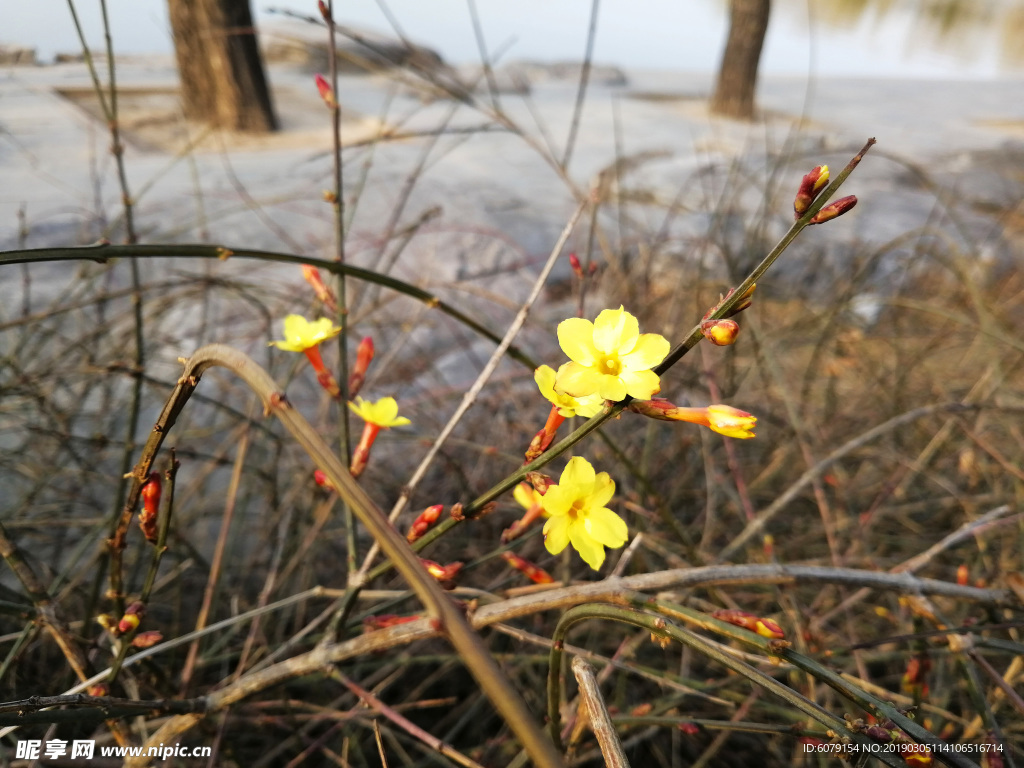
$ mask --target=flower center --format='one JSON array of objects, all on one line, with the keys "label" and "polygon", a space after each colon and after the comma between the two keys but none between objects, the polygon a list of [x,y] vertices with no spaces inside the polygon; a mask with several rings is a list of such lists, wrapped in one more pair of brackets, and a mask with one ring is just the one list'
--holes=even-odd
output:
[{"label": "flower center", "polygon": [[568,515],[570,519],[575,521],[578,517],[583,507],[583,500],[578,498],[572,505],[568,511]]},{"label": "flower center", "polygon": [[600,365],[601,372],[607,375],[618,376],[621,371],[621,364],[617,358],[609,357],[604,359]]}]

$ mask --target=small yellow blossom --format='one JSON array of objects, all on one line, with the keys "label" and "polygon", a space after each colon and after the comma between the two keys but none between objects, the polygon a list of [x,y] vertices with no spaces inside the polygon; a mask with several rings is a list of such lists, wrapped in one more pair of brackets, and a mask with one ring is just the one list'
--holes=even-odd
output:
[{"label": "small yellow blossom", "polygon": [[603,310],[593,323],[581,318],[571,318],[558,325],[559,345],[572,361],[560,368],[556,377],[555,388],[578,399],[597,394],[602,400],[621,401],[627,396],[647,400],[660,390],[660,379],[651,369],[666,357],[670,349],[669,341],[657,334],[640,334],[637,319],[621,307],[617,310]]},{"label": "small yellow blossom", "polygon": [[291,314],[284,319],[284,340],[270,342],[270,344],[286,351],[297,352],[302,352],[338,335],[342,328],[334,326],[330,319],[324,317],[312,323],[301,315]]},{"label": "small yellow blossom", "polygon": [[579,398],[555,390],[556,372],[545,364],[535,370],[535,380],[542,395],[558,408],[558,414],[565,418],[570,418],[576,415],[587,418],[594,416],[602,410],[604,400],[599,395],[593,394]]},{"label": "small yellow blossom", "polygon": [[411,423],[409,419],[404,417],[398,417],[398,404],[394,397],[384,397],[373,403],[358,396],[355,402],[349,402],[348,406],[352,411],[366,422],[382,428],[388,428],[407,425]]},{"label": "small yellow blossom", "polygon": [[542,505],[549,517],[543,528],[546,549],[552,554],[559,554],[569,543],[578,551],[583,560],[595,570],[600,568],[605,558],[604,547],[620,548],[628,540],[628,530],[624,520],[605,506],[614,494],[615,484],[606,472],[596,474],[591,464],[583,457],[575,457],[570,460],[557,485],[550,485],[542,499]]}]

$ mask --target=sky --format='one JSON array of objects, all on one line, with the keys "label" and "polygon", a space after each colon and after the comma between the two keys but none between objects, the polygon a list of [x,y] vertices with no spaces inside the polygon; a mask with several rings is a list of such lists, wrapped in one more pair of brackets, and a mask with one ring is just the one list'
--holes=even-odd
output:
[{"label": "sky", "polygon": [[[762,63],[762,73],[792,75],[847,75],[872,77],[983,78],[1024,73],[1024,69],[1008,70],[1000,66],[998,46],[992,43],[997,31],[966,31],[953,37],[957,45],[924,43],[912,14],[895,9],[880,21],[870,13],[843,29],[815,17],[814,0],[775,0]],[[388,6],[408,36],[437,50],[447,61],[456,64],[480,60],[467,3],[475,1],[490,52],[509,46],[504,59],[566,60],[582,58],[592,0],[388,0]],[[726,34],[726,0],[601,0],[594,60],[625,67],[707,72],[716,70]],[[56,52],[75,52],[79,46],[67,3],[59,0],[0,0],[0,41],[35,46],[42,61],[49,61]],[[165,0],[107,0],[115,48],[118,53],[171,53]],[[339,22],[387,31],[390,27],[376,0],[346,0],[335,4]],[[98,0],[75,0],[75,5],[91,48],[104,46]],[[283,8],[316,15],[316,0],[252,0],[259,23],[273,23],[272,8]]]}]

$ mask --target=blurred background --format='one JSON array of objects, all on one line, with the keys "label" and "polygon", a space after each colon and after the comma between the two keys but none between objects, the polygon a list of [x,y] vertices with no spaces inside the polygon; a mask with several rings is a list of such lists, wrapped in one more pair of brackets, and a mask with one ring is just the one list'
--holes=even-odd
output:
[{"label": "blurred background", "polygon": [[[991,78],[1024,74],[1024,0],[775,0],[761,68],[762,74],[935,78]],[[716,69],[725,40],[728,0],[603,0],[594,60],[625,67],[707,72]],[[505,51],[503,59],[565,60],[583,58],[590,0],[519,0],[514,3],[480,0],[476,4],[491,51]],[[465,0],[376,0],[354,0],[338,4],[336,14],[340,22],[390,32],[393,20],[416,41],[434,48],[452,65],[480,60]],[[47,62],[60,52],[76,52],[79,48],[73,25],[62,4],[53,3],[53,13],[40,13],[36,4],[2,0],[4,26],[0,41],[35,47],[40,61]],[[165,1],[108,0],[115,46],[119,53],[173,53]],[[260,25],[272,22],[280,9],[316,15],[313,0],[279,0],[251,3]],[[98,3],[81,3],[78,9],[88,40],[98,50],[103,44]]]}]

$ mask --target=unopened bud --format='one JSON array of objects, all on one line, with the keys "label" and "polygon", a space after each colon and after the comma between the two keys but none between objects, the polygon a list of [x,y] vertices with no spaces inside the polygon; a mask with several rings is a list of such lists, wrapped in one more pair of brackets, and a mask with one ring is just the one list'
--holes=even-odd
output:
[{"label": "unopened bud", "polygon": [[535,583],[542,584],[550,584],[554,582],[553,578],[544,570],[533,564],[521,557],[511,552],[506,551],[501,554],[502,558],[512,567],[526,575],[529,579]]},{"label": "unopened bud", "polygon": [[318,8],[321,15],[324,21],[330,21],[331,17],[329,10],[326,3],[322,0],[318,0]]},{"label": "unopened bud", "polygon": [[969,581],[969,570],[967,564],[962,564],[958,567],[956,581],[959,586],[966,586]]},{"label": "unopened bud", "polygon": [[421,538],[438,519],[443,509],[443,505],[434,505],[427,508],[416,518],[407,534],[407,542],[412,543]]},{"label": "unopened bud", "polygon": [[314,482],[329,491],[336,492],[336,489],[327,477],[325,472],[318,469],[313,472]]},{"label": "unopened bud", "polygon": [[156,543],[158,536],[158,521],[160,501],[162,492],[162,480],[159,472],[152,472],[140,491],[144,507],[139,516],[139,526],[147,540]]},{"label": "unopened bud", "polygon": [[818,211],[810,221],[810,224],[818,224],[826,222],[844,214],[854,207],[857,202],[856,196],[851,195],[829,204]]},{"label": "unopened bud", "polygon": [[736,321],[729,319],[723,319],[719,320],[707,320],[702,322],[700,326],[701,331],[705,338],[713,344],[719,346],[725,346],[732,345],[736,341],[740,328]]},{"label": "unopened bud", "polygon": [[315,82],[321,98],[330,109],[336,109],[338,105],[331,87],[326,78],[321,74],[317,73],[315,76]]},{"label": "unopened bud", "polygon": [[132,640],[131,645],[137,648],[149,648],[159,643],[163,638],[162,633],[158,631],[147,631],[138,633]]},{"label": "unopened bud", "polygon": [[445,588],[450,588],[454,586],[453,581],[462,568],[464,563],[458,562],[454,562],[443,566],[437,562],[421,558],[421,562],[429,573]]},{"label": "unopened bud", "polygon": [[569,262],[573,272],[578,279],[583,279],[584,275],[580,260],[575,252],[571,252],[569,255]]},{"label": "unopened bud", "polygon": [[145,615],[145,605],[139,601],[135,601],[128,606],[124,614],[119,621],[117,628],[120,633],[126,634],[137,629]]},{"label": "unopened bud", "polygon": [[799,219],[807,210],[829,180],[829,172],[828,165],[816,167],[803,177],[794,201],[794,208],[795,218]]},{"label": "unopened bud", "polygon": [[365,381],[367,370],[375,355],[374,341],[368,336],[363,338],[357,348],[356,361],[349,379],[349,389],[348,396],[351,400],[357,395]]},{"label": "unopened bud", "polygon": [[301,269],[304,278],[312,288],[317,299],[321,301],[325,307],[336,313],[338,312],[337,302],[333,292],[324,282],[318,269],[309,265],[302,265]]},{"label": "unopened bud", "polygon": [[402,616],[394,614],[382,614],[375,616],[369,616],[363,619],[363,626],[364,632],[369,632],[419,620],[418,619],[422,617],[417,615],[407,616]]}]

